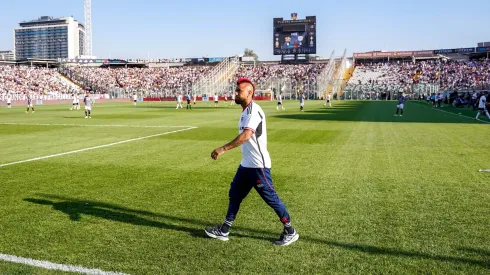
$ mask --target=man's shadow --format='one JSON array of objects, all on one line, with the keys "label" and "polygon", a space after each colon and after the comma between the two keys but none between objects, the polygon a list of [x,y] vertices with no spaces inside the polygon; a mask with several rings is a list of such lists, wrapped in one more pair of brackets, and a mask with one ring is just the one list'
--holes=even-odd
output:
[{"label": "man's shadow", "polygon": [[72,221],[80,221],[83,215],[93,216],[113,221],[126,223],[141,226],[146,226],[172,230],[187,232],[192,234],[196,234],[197,228],[190,227],[161,222],[156,220],[150,219],[151,215],[147,217],[141,216],[141,213],[136,213],[139,211],[128,211],[128,209],[114,207],[109,204],[102,204],[85,201],[64,201],[56,202],[45,199],[26,198],[25,201],[42,205],[48,205],[53,207],[53,209],[67,214]]},{"label": "man's shadow", "polygon": [[[191,237],[200,238],[207,238],[204,233],[203,226],[209,222],[201,220],[165,215],[142,210],[137,210],[102,202],[83,200],[50,195],[38,195],[44,199],[29,198],[25,198],[24,201],[41,205],[52,206],[52,208],[63,213],[67,214],[71,221],[80,221],[83,215],[87,215],[101,218],[113,221],[126,223],[141,226],[147,226],[190,233]],[[345,249],[350,251],[366,253],[376,255],[383,255],[412,258],[427,259],[442,262],[448,262],[460,264],[468,264],[490,269],[490,260],[475,259],[457,256],[445,256],[413,251],[407,251],[361,244],[349,243],[335,241],[322,239],[312,236],[303,233],[299,239],[305,242],[318,244]],[[272,241],[278,237],[277,234],[268,231],[237,226],[233,226],[233,238],[249,238],[261,240]],[[485,258],[489,257],[490,252],[484,250],[472,248],[460,248],[460,250],[481,256]],[[178,225],[171,223],[183,223],[189,225]]]},{"label": "man's shadow", "polygon": [[[178,217],[155,213],[147,211],[130,209],[128,208],[106,203],[94,201],[71,199],[57,196],[47,195],[40,195],[44,199],[30,198],[25,198],[24,201],[41,205],[52,206],[53,209],[59,211],[68,215],[69,219],[73,221],[80,221],[83,215],[93,216],[117,222],[122,222],[139,226],[146,226],[171,230],[185,232],[189,233],[192,237],[201,238],[207,238],[203,230],[203,225],[209,224],[209,222],[194,219]],[[271,236],[269,237],[251,236],[246,234],[234,233],[234,237],[245,238],[252,238],[270,241],[277,239],[278,235],[274,235],[269,232],[265,232]],[[180,223],[186,223],[190,226],[178,225],[171,222]],[[49,199],[62,200],[60,201],[54,201]],[[241,228],[235,228],[238,230]]]}]

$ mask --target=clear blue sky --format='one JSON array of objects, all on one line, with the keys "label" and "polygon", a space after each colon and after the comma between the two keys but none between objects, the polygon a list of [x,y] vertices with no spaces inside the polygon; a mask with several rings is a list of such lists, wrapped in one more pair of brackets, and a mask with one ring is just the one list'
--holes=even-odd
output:
[{"label": "clear blue sky", "polygon": [[[490,41],[490,0],[451,1],[429,0],[398,1],[378,0],[370,1],[354,0],[348,1],[318,0],[302,1],[250,0],[246,1],[188,0],[92,0],[93,44],[93,53],[102,58],[146,58],[149,52],[151,58],[196,57],[219,57],[242,53],[244,48],[254,49],[261,60],[278,60],[277,56],[272,56],[272,18],[277,17],[289,18],[291,12],[297,12],[299,19],[309,15],[317,15],[317,55],[329,56],[332,50],[336,50],[338,56],[346,47],[348,53],[375,50],[415,50],[466,47],[475,47],[477,42]],[[83,0],[12,0],[1,2],[2,14],[0,18],[0,50],[13,49],[13,30],[20,21],[35,19],[43,15],[59,17],[72,15],[83,24]]]}]

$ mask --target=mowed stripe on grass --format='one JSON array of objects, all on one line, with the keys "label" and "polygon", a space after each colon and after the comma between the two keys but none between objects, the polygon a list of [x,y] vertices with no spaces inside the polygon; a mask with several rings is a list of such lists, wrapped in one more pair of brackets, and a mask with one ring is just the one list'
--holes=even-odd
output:
[{"label": "mowed stripe on grass", "polygon": [[29,159],[18,161],[2,164],[0,164],[0,167],[3,167],[18,164],[46,159],[56,157],[77,153],[83,152],[91,150],[109,147],[130,142],[132,142],[160,136],[191,130],[197,127],[189,127],[187,128],[161,133],[151,135],[135,138],[125,140],[101,145],[75,150],[61,153],[37,157]]}]

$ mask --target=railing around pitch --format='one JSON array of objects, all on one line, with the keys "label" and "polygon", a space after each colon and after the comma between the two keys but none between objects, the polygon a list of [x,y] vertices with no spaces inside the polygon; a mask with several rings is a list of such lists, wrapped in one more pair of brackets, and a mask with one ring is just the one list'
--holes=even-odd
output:
[{"label": "railing around pitch", "polygon": [[229,80],[234,77],[234,73],[238,67],[238,57],[228,57],[219,64],[214,68],[205,76],[200,80],[193,84],[192,91],[193,94],[202,95],[212,95],[217,94],[222,95],[228,92],[230,88],[230,84]]},{"label": "railing around pitch", "polygon": [[333,87],[332,92],[335,98],[339,95],[342,88],[343,88],[345,69],[347,64],[346,63],[346,48],[343,53],[343,55],[338,66],[333,79],[334,83]]},{"label": "railing around pitch", "polygon": [[335,69],[335,60],[334,56],[336,51],[332,51],[327,66],[318,74],[317,81],[317,97],[321,97],[322,95],[326,93],[329,88],[331,89],[331,86],[330,86]]}]

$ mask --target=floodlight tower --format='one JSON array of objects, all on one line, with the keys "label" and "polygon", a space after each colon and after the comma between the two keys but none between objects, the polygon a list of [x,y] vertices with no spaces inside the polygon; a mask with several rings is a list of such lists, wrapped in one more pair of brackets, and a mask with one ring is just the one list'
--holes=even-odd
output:
[{"label": "floodlight tower", "polygon": [[84,13],[85,33],[85,55],[90,56],[92,56],[92,33],[91,12],[91,0],[84,0]]}]

